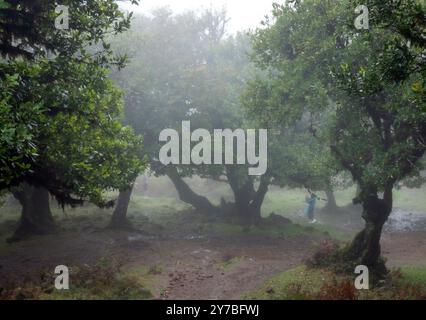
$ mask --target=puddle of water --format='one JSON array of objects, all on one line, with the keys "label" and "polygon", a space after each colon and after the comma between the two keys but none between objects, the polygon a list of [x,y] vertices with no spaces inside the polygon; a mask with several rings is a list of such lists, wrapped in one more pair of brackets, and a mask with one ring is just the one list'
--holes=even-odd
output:
[{"label": "puddle of water", "polygon": [[130,242],[134,242],[152,240],[156,239],[156,237],[152,236],[136,235],[131,235],[133,236],[128,236],[127,239]]},{"label": "puddle of water", "polygon": [[192,235],[185,237],[185,240],[193,240],[204,239],[205,237],[206,236],[198,235]]}]

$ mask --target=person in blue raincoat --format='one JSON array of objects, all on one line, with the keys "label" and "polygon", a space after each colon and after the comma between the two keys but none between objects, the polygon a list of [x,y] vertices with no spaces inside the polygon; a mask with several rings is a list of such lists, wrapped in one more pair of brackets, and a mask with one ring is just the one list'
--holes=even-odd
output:
[{"label": "person in blue raincoat", "polygon": [[306,200],[307,206],[304,210],[304,212],[307,217],[310,221],[310,223],[316,223],[317,221],[314,216],[315,212],[315,210],[316,202],[318,198],[314,193],[310,192],[310,195],[306,197],[305,202]]}]

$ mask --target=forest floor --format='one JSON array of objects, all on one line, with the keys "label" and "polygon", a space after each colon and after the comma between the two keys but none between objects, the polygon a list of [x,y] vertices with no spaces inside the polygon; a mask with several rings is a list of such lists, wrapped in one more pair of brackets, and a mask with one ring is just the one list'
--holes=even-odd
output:
[{"label": "forest floor", "polygon": [[[284,221],[255,228],[246,228],[208,220],[191,211],[185,211],[178,214],[178,218],[166,215],[162,217],[161,224],[145,218],[133,220],[138,231],[117,231],[103,228],[105,216],[64,218],[60,223],[67,226],[62,232],[53,235],[37,237],[30,240],[8,245],[3,245],[0,249],[0,284],[5,283],[36,282],[44,272],[52,274],[57,265],[64,265],[72,267],[95,265],[101,261],[120,261],[123,265],[121,272],[135,277],[144,288],[150,291],[150,297],[156,299],[238,299],[262,285],[265,281],[275,275],[295,268],[303,263],[316,249],[322,241],[330,238],[327,234],[310,227],[288,224]],[[426,266],[426,231],[398,231],[386,230],[383,239],[383,253],[388,259],[388,267],[416,266]],[[345,231],[349,234],[354,233],[357,224],[346,223]],[[76,298],[88,296],[62,296],[48,295],[44,298]],[[331,218],[324,214],[318,217],[323,221]],[[133,298],[140,298],[137,294]]]},{"label": "forest floor", "polygon": [[79,222],[79,230],[65,230],[58,234],[36,237],[30,240],[3,246],[0,252],[0,283],[26,281],[37,281],[44,272],[52,272],[57,265],[75,266],[94,265],[103,259],[120,261],[123,265],[124,272],[137,276],[152,294],[153,298],[164,299],[237,299],[244,293],[253,289],[274,274],[295,267],[312,254],[316,246],[325,236],[319,233],[313,233],[301,227],[282,226],[283,234],[275,225],[270,236],[270,227],[252,229],[210,222],[188,229],[188,223],[197,219],[195,213],[183,213],[179,224],[174,223],[170,230],[165,226],[146,223],[144,228],[137,231],[119,231],[94,227],[85,227]]},{"label": "forest floor", "polygon": [[[0,210],[0,298],[69,299],[145,299],[238,299],[258,290],[275,277],[281,275],[293,277],[294,273],[324,242],[332,239],[342,244],[351,240],[363,226],[360,209],[349,204],[355,192],[354,188],[336,192],[336,198],[341,209],[334,213],[322,210],[323,203],[319,203],[317,218],[319,223],[314,225],[308,224],[303,214],[305,192],[301,190],[289,190],[273,189],[268,194],[263,207],[265,220],[264,225],[249,228],[209,218],[195,212],[178,200],[169,181],[160,178],[150,183],[149,193],[143,196],[137,186],[130,205],[128,214],[135,229],[123,231],[106,229],[112,210],[100,209],[90,205],[75,209],[68,209],[64,212],[52,203],[51,207],[60,230],[56,234],[35,237],[25,241],[9,244],[4,240],[12,234],[19,217],[19,206],[10,198]],[[382,251],[390,268],[415,269],[411,274],[417,283],[426,284],[426,199],[424,195],[426,188],[411,190],[403,189],[395,193],[396,204],[390,219],[385,228],[382,240]],[[70,290],[66,292],[51,291],[55,269],[59,264],[70,267]],[[232,194],[220,184],[207,183],[200,179],[192,185],[218,203],[222,194]],[[13,288],[6,295],[1,288]]]}]

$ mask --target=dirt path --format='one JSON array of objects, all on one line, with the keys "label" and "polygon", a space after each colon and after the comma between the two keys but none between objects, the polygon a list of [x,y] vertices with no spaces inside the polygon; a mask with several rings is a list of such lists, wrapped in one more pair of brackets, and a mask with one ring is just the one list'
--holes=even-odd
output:
[{"label": "dirt path", "polygon": [[313,237],[272,238],[256,236],[237,236],[218,238],[195,238],[191,240],[171,238],[154,238],[131,233],[104,230],[82,234],[68,233],[37,238],[31,241],[13,244],[0,254],[0,283],[7,281],[36,279],[42,271],[51,270],[62,264],[71,266],[96,263],[100,258],[112,256],[126,260],[126,268],[132,269],[141,266],[158,267],[162,270],[156,277],[157,287],[154,293],[156,298],[163,299],[238,299],[246,292],[253,289],[274,274],[292,268],[299,264],[312,253],[317,238]]},{"label": "dirt path", "polygon": [[[202,241],[184,241],[156,243],[156,252],[159,256],[157,260],[163,263],[168,275],[167,284],[161,298],[172,299],[238,299],[245,293],[255,288],[271,276],[294,267],[299,264],[312,253],[314,239],[303,238],[283,239],[270,239],[258,237],[236,237],[231,239],[213,239]],[[135,260],[136,266],[139,260]]]},{"label": "dirt path", "polygon": [[393,233],[385,232],[382,238],[382,250],[383,254],[388,260],[387,262],[390,267],[400,267],[409,265],[418,266],[426,266],[426,231],[412,231],[410,232],[403,232]]},{"label": "dirt path", "polygon": [[[30,279],[39,277],[41,271],[54,270],[55,266],[63,264],[70,266],[95,263],[102,258],[112,256],[126,260],[126,267],[130,270],[142,266],[159,269],[155,283],[154,298],[161,299],[238,299],[247,292],[257,287],[273,275],[295,267],[303,262],[315,249],[315,244],[323,240],[317,236],[299,236],[284,238],[250,235],[228,236],[209,236],[205,235],[190,237],[178,236],[168,237],[162,236],[154,237],[132,232],[122,232],[100,229],[75,232],[67,232],[56,235],[42,237],[8,246],[0,252],[0,284],[13,279]],[[384,255],[388,258],[388,265],[392,267],[415,264],[426,264],[426,232],[415,232],[393,233],[385,232],[382,243]]]}]

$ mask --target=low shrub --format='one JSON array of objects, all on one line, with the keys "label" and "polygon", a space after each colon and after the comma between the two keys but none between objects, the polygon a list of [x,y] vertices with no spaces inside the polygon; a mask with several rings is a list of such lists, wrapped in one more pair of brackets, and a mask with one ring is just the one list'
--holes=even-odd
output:
[{"label": "low shrub", "polygon": [[0,290],[0,300],[10,300],[23,299],[27,300],[50,299],[80,300],[111,299],[117,300],[134,299],[147,299],[151,297],[151,293],[142,286],[137,278],[127,274],[122,271],[122,262],[103,259],[98,263],[94,265],[86,265],[70,268],[70,290],[57,290],[54,286],[54,276],[50,273],[42,273],[38,281],[34,280],[24,281],[20,283],[12,282],[5,284]]}]

